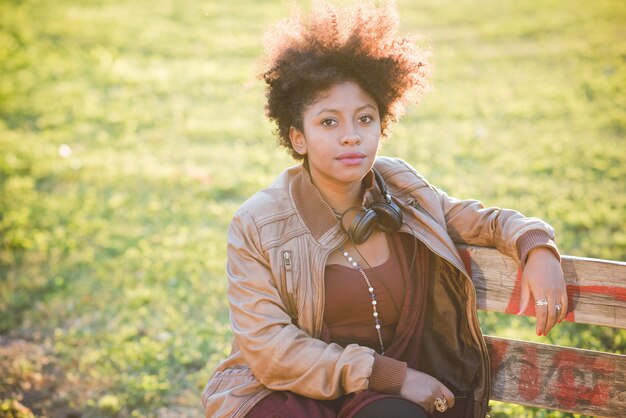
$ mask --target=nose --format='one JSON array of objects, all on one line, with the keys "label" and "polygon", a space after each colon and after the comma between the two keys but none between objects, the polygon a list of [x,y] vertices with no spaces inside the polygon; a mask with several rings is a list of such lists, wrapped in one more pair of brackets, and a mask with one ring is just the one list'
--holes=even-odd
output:
[{"label": "nose", "polygon": [[361,143],[361,138],[359,134],[354,125],[351,124],[346,127],[346,129],[342,136],[341,141],[342,145],[357,145]]}]

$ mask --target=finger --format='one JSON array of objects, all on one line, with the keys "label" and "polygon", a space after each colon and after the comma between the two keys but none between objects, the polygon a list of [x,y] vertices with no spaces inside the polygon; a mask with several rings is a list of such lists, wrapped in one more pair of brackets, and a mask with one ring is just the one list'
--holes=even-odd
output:
[{"label": "finger", "polygon": [[544,335],[547,335],[556,323],[557,317],[560,313],[560,310],[558,313],[556,306],[559,304],[556,300],[555,302],[553,302],[548,305],[546,322],[544,330]]},{"label": "finger", "polygon": [[522,285],[521,291],[520,302],[520,307],[518,312],[517,315],[520,315],[524,313],[528,305],[528,304],[530,297],[529,287],[527,286]]},{"label": "finger", "polygon": [[454,406],[455,402],[455,397],[453,393],[449,388],[444,385],[442,385],[442,394],[445,398],[450,409]]},{"label": "finger", "polygon": [[568,297],[566,292],[563,293],[565,293],[564,298],[563,296],[561,300],[562,306],[561,313],[560,317],[559,322],[562,322],[566,318],[568,311],[569,306],[568,305]]},{"label": "finger", "polygon": [[562,322],[565,318],[567,314],[568,304],[567,294],[564,295],[566,296],[562,296],[559,303],[561,304],[561,309],[559,310],[559,314],[557,320],[558,323]]},{"label": "finger", "polygon": [[540,298],[536,303],[535,309],[537,322],[536,325],[536,331],[537,335],[544,335],[547,318],[548,305],[542,304],[537,304],[537,303],[541,301],[546,298]]}]

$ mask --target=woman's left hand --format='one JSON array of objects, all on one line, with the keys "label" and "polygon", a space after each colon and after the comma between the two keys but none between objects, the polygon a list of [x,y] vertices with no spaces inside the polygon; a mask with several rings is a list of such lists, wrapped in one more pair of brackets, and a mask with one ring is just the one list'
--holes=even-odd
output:
[{"label": "woman's left hand", "polygon": [[537,335],[546,335],[556,323],[561,321],[566,317],[568,306],[568,299],[562,270],[559,261],[549,248],[539,247],[532,250],[529,254],[522,274],[520,308],[518,315],[525,311],[529,302],[531,293],[534,299],[537,323],[536,328]]}]

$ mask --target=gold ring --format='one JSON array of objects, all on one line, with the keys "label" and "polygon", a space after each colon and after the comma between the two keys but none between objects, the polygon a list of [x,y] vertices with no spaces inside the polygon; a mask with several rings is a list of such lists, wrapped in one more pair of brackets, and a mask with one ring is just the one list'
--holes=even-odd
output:
[{"label": "gold ring", "polygon": [[435,409],[439,412],[444,412],[448,409],[447,400],[445,397],[441,398],[439,397],[435,399],[434,403]]}]

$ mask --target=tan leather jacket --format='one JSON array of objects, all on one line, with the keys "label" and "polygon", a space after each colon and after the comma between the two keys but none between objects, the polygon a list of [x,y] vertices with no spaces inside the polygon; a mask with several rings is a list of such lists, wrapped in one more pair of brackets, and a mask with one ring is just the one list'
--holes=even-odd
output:
[{"label": "tan leather jacket", "polygon": [[[340,228],[332,210],[326,203],[302,166],[296,166],[284,171],[270,187],[257,193],[242,205],[233,218],[228,234],[228,296],[234,340],[231,355],[221,363],[204,390],[202,398],[206,417],[243,417],[256,403],[273,390],[289,390],[315,399],[333,399],[345,394],[367,389],[374,359],[374,350],[354,344],[343,348],[335,344],[327,344],[318,339],[321,333],[324,308],[324,268],[328,255],[342,244],[346,237]],[[415,236],[433,251],[432,280],[422,342],[421,370],[460,388],[472,388],[476,404],[472,416],[485,416],[490,389],[489,361],[476,314],[475,290],[455,246],[461,243],[494,247],[517,260],[516,239],[528,230],[541,229],[553,237],[553,229],[541,220],[525,217],[516,211],[482,207],[478,201],[453,199],[430,184],[403,160],[379,157],[374,165],[383,177],[393,199],[402,208],[404,221],[401,231]],[[379,190],[373,184],[364,194],[364,203],[371,201]]]}]

